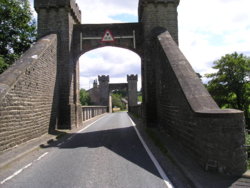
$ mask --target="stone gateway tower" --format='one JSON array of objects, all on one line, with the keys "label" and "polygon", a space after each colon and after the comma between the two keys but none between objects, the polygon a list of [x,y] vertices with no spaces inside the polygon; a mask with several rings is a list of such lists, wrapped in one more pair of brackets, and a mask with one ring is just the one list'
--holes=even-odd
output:
[{"label": "stone gateway tower", "polygon": [[58,110],[57,125],[58,128],[71,128],[72,125],[80,124],[81,120],[80,117],[81,117],[77,111],[80,104],[76,95],[74,91],[78,86],[76,86],[76,82],[78,75],[75,74],[76,65],[73,61],[71,46],[72,48],[72,37],[74,25],[81,23],[81,12],[78,7],[74,0],[35,0],[34,3],[35,9],[38,14],[38,36],[42,37],[47,35],[53,33],[57,34],[58,38],[58,53],[57,72],[57,76],[56,95],[58,95],[54,104]]},{"label": "stone gateway tower", "polygon": [[164,31],[168,30],[175,42],[178,44],[178,29],[177,8],[179,4],[179,0],[140,0],[138,9],[139,21],[141,25],[143,33],[142,34],[144,39],[143,41],[142,62],[143,100],[145,117],[149,125],[157,123],[157,107],[155,102],[156,100],[156,73],[159,73],[156,67],[156,62],[153,60],[157,59],[158,54],[154,53],[152,46],[155,42],[157,35]]},{"label": "stone gateway tower", "polygon": [[136,106],[137,104],[137,86],[138,76],[136,75],[127,75],[128,89],[128,105],[131,106]]},{"label": "stone gateway tower", "polygon": [[[220,110],[205,88],[187,60],[178,47],[178,17],[177,8],[180,2],[179,0],[139,0],[138,12],[139,16],[139,23],[107,24],[81,24],[81,13],[74,0],[34,0],[35,8],[38,14],[38,34],[39,38],[53,34],[57,43],[56,72],[56,76],[52,108],[53,116],[48,120],[53,127],[64,129],[79,126],[82,122],[81,107],[79,101],[79,57],[83,54],[94,49],[107,46],[114,46],[128,49],[138,54],[141,58],[142,88],[143,100],[142,107],[144,123],[148,126],[159,126],[184,146],[193,158],[206,169],[216,171],[230,175],[241,175],[246,169],[246,155],[244,147],[244,117],[243,112],[235,110]],[[105,95],[110,78],[103,76],[98,78],[100,83],[100,91]],[[128,87],[131,93],[136,93],[137,77],[128,76]],[[102,105],[108,105],[107,96],[102,96]],[[102,38],[108,33],[112,33],[113,38]],[[129,103],[136,105],[136,100]],[[47,58],[40,60],[46,63]]]}]

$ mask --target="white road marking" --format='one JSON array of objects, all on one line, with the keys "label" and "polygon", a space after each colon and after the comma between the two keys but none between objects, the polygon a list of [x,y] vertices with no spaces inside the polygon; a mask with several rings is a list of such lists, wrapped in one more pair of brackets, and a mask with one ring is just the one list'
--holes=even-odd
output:
[{"label": "white road marking", "polygon": [[65,143],[63,142],[58,144],[55,146],[59,147],[63,144]]},{"label": "white road marking", "polygon": [[[20,169],[14,173],[13,174],[2,181],[1,180],[0,184],[4,184],[6,182],[10,180],[19,174],[24,170],[30,167],[33,163],[29,163],[29,164]],[[81,133],[82,132],[88,128],[92,125],[104,118],[105,116],[95,121],[89,125],[77,132],[77,133]],[[46,152],[36,159],[36,161],[39,161],[40,160],[48,154],[48,152]],[[75,135],[72,136],[67,139],[67,140],[71,140]],[[64,142],[61,143],[56,146],[61,146]]]},{"label": "white road marking", "polygon": [[130,117],[129,118],[139,138],[141,142],[148,154],[158,171],[165,183],[168,188],[172,188],[174,187],[170,180],[169,179],[166,175],[159,163],[154,156],[146,144],[141,135],[136,127],[136,125]]},{"label": "white road marking", "polygon": [[81,133],[82,132],[91,126],[105,117],[107,116],[104,116],[99,119],[90,124],[77,132],[77,133]]},{"label": "white road marking", "polygon": [[48,152],[45,153],[41,155],[41,156],[37,158],[37,162],[38,161],[40,160],[48,154]]},{"label": "white road marking", "polygon": [[68,142],[69,141],[75,136],[70,136],[72,137],[67,138]]},{"label": "white road marking", "polygon": [[[24,170],[30,167],[30,165],[31,167],[33,163],[29,163],[29,164],[20,169],[14,173],[13,174],[2,181],[1,182],[0,184],[4,184],[6,182],[10,180],[19,174]],[[40,160],[48,154],[48,152],[47,152],[43,154],[35,160],[32,162],[39,161]]]},{"label": "white road marking", "polygon": [[8,181],[10,180],[19,174],[24,170],[28,168],[33,164],[31,163],[29,163],[29,164],[25,166],[19,170],[14,173],[13,174],[2,181],[1,180],[1,184],[3,184]]}]

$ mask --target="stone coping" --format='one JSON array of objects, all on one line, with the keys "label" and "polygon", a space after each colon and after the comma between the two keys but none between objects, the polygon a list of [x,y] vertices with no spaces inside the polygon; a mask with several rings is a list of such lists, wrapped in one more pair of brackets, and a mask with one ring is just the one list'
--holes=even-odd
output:
[{"label": "stone coping", "polygon": [[168,31],[166,31],[158,36],[158,39],[165,53],[170,65],[175,73],[177,79],[188,102],[192,110],[198,114],[222,115],[226,115],[230,114],[237,115],[242,115],[242,111],[231,109],[223,109],[225,110],[220,109],[216,103],[212,98],[193,69],[188,61],[180,50]]},{"label": "stone coping", "polygon": [[57,40],[57,36],[56,34],[52,34],[44,37],[39,40],[29,49],[10,67],[4,72],[0,75],[0,102],[6,94],[15,84],[21,76],[29,72],[30,67],[37,62],[37,61],[44,52],[51,44]]}]

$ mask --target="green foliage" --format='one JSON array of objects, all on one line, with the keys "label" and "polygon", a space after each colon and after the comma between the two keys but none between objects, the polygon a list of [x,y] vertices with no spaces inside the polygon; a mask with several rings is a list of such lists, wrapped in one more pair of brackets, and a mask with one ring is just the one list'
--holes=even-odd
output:
[{"label": "green foliage", "polygon": [[[5,64],[10,65],[28,49],[35,39],[36,33],[36,27],[34,19],[32,19],[32,13],[30,7],[29,0],[0,0],[0,42],[1,40],[0,47],[0,55],[4,60]],[[1,60],[1,68],[0,73],[8,67],[4,65]]]},{"label": "green foliage", "polygon": [[84,89],[80,89],[80,101],[81,105],[85,105],[86,106],[91,104],[91,101],[89,93]]},{"label": "green foliage", "polygon": [[142,96],[138,96],[138,101],[141,102],[142,102]]},{"label": "green foliage", "polygon": [[1,55],[0,58],[0,73],[4,72],[4,69],[5,71],[8,67],[8,64],[6,63],[5,62],[3,57]]},{"label": "green foliage", "polygon": [[126,109],[126,105],[122,102],[122,97],[123,99],[122,94],[116,93],[112,93],[112,107],[117,107],[121,109],[121,110],[125,110]]},{"label": "green foliage", "polygon": [[111,93],[113,93],[118,95],[122,98],[125,98],[127,95],[127,91],[125,90],[116,90]]},{"label": "green foliage", "polygon": [[140,91],[138,92],[137,93],[138,97],[138,101],[141,102],[142,102],[142,92]]},{"label": "green foliage", "polygon": [[225,108],[234,108],[239,109],[244,111],[246,118],[249,118],[250,92],[250,59],[242,54],[235,53],[231,54],[228,54],[222,57],[218,60],[214,62],[214,66],[213,68],[219,70],[215,73],[207,74],[206,77],[211,79],[206,86],[208,90],[220,107]]}]

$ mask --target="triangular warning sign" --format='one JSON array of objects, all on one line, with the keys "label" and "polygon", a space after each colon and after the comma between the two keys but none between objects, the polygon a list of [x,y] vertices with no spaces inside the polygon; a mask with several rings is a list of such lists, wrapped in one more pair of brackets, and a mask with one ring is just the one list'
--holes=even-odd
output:
[{"label": "triangular warning sign", "polygon": [[106,30],[103,36],[101,41],[104,42],[114,42],[115,40],[112,34],[109,30]]}]

